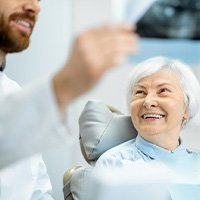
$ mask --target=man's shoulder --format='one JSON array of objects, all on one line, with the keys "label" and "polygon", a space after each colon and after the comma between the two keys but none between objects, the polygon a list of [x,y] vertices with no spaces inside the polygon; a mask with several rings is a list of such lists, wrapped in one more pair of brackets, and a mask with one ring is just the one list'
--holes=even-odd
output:
[{"label": "man's shoulder", "polygon": [[5,74],[4,73],[3,78],[4,83],[6,83],[8,85],[13,85],[11,86],[15,87],[19,89],[20,87],[18,83],[14,80],[10,78]]},{"label": "man's shoulder", "polygon": [[14,92],[20,90],[20,88],[19,84],[15,81],[7,77],[7,75],[3,73],[2,75],[2,79],[0,83],[0,86],[2,89],[3,94],[6,95],[12,92]]}]

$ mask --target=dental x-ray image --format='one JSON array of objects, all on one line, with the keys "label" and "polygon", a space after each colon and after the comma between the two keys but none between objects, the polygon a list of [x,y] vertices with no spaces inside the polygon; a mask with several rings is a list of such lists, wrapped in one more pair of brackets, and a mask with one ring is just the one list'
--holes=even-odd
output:
[{"label": "dental x-ray image", "polygon": [[137,31],[139,35],[143,37],[158,38],[172,38],[195,39],[200,39],[200,0],[157,0],[152,3],[145,11],[136,24]]},{"label": "dental x-ray image", "polygon": [[130,56],[128,62],[139,62],[150,57],[161,55],[169,57],[173,57],[195,66],[200,64],[200,0],[132,0],[113,0],[113,15],[115,20],[128,23],[133,25],[134,29],[140,37],[140,44],[138,54],[133,56]]}]

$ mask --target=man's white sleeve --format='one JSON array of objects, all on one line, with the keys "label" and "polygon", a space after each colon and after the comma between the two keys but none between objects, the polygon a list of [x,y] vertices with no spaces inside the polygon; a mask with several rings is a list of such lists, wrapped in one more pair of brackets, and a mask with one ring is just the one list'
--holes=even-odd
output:
[{"label": "man's white sleeve", "polygon": [[33,176],[35,181],[35,185],[33,189],[31,199],[29,200],[54,200],[54,199],[51,194],[52,190],[52,188],[49,176],[48,177],[47,170],[45,164],[42,159],[42,157],[41,155],[37,155],[35,156],[30,158],[31,162],[32,176]]},{"label": "man's white sleeve", "polygon": [[1,107],[0,117],[0,169],[20,159],[31,155],[61,143],[70,138],[70,134],[67,134],[66,128],[61,121],[61,117],[59,112],[57,106],[50,79],[48,81],[32,86],[27,87],[20,91],[11,94],[6,96],[0,100],[0,109]]}]

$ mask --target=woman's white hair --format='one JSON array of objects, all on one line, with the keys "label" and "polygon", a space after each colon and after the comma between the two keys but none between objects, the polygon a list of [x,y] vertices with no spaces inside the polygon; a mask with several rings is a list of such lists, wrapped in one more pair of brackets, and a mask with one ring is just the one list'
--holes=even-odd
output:
[{"label": "woman's white hair", "polygon": [[200,84],[188,65],[178,60],[173,59],[165,57],[153,57],[135,66],[131,72],[130,75],[127,86],[127,93],[126,97],[127,107],[130,112],[130,102],[131,104],[133,90],[136,84],[143,78],[159,71],[163,69],[168,69],[175,73],[180,80],[180,85],[181,85],[185,100],[185,104],[188,106],[189,120],[196,118],[199,115],[200,111]]}]

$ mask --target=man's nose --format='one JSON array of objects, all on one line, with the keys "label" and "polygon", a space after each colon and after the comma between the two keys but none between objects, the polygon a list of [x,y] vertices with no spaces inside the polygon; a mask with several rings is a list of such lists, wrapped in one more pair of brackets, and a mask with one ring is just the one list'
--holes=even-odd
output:
[{"label": "man's nose", "polygon": [[40,5],[38,0],[25,0],[25,2],[23,6],[23,9],[28,12],[34,14],[37,18],[38,13],[39,15],[40,9]]},{"label": "man's nose", "polygon": [[149,95],[148,93],[146,97],[145,97],[143,106],[147,109],[154,108],[152,107],[157,107],[158,105],[158,103],[157,98],[155,94],[150,93]]}]

